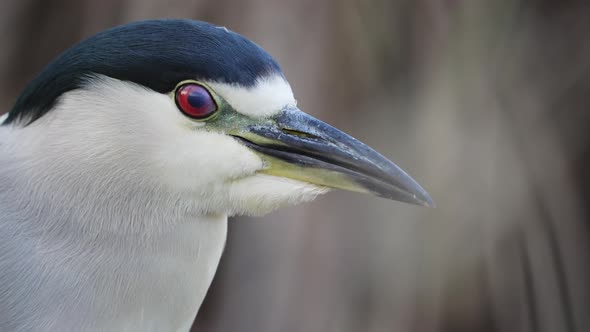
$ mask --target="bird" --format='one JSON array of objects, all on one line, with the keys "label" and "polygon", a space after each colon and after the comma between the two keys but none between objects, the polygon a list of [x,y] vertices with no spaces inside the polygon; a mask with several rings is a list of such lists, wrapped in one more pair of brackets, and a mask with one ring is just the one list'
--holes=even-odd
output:
[{"label": "bird", "polygon": [[183,19],[152,19],[113,27],[79,42],[56,57],[28,83],[0,124],[0,331],[188,331],[212,281],[226,242],[228,217],[239,215],[259,216],[283,206],[307,202],[336,188],[424,206],[435,206],[427,192],[397,165],[360,141],[299,109],[293,91],[280,66],[262,47],[234,31],[202,21]]}]

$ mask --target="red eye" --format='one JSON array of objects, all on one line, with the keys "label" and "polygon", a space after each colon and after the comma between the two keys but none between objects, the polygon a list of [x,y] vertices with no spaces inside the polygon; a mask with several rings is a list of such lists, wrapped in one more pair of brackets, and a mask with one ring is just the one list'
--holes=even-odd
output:
[{"label": "red eye", "polygon": [[196,84],[186,84],[178,88],[176,92],[176,98],[175,96],[176,103],[180,110],[186,115],[192,118],[199,119],[207,118],[217,111],[217,105],[207,89],[200,85]]}]

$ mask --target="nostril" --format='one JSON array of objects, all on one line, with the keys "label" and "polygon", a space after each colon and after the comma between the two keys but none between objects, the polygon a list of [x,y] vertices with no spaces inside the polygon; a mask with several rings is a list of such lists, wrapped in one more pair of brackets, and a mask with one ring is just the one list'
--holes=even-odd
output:
[{"label": "nostril", "polygon": [[303,132],[297,130],[286,128],[281,128],[281,131],[287,134],[303,138],[312,139],[320,139],[320,137],[309,133]]}]

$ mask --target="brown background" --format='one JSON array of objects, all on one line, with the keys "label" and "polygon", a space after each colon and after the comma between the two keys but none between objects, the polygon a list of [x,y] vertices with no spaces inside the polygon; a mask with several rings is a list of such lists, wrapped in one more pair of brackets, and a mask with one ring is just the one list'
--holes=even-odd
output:
[{"label": "brown background", "polygon": [[176,0],[78,1],[4,0],[0,4],[0,109],[7,111],[22,88],[51,58],[80,39],[116,24],[145,18],[184,17],[210,21],[246,35],[267,49],[280,62],[296,93],[301,108],[367,142],[406,169],[432,194],[439,208],[425,209],[356,194],[336,192],[307,205],[284,209],[263,218],[237,218],[230,223],[228,246],[211,290],[197,318],[196,331],[391,331],[434,332],[512,331],[590,332],[589,210],[590,84],[590,8],[586,1],[538,0],[327,0],[323,1],[251,0]]}]

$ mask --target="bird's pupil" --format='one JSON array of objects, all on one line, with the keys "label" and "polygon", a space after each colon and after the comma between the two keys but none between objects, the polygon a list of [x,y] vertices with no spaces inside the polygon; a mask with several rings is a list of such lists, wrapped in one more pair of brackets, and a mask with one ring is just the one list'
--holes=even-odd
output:
[{"label": "bird's pupil", "polygon": [[193,107],[198,108],[200,108],[208,106],[209,96],[207,95],[202,91],[196,90],[192,90],[189,94],[187,98],[188,103]]}]

